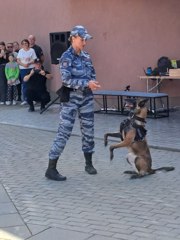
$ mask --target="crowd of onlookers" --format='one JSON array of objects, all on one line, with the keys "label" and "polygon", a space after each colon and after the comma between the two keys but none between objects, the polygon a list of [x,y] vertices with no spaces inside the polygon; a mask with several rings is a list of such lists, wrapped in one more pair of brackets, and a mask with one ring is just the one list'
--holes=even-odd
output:
[{"label": "crowd of onlookers", "polygon": [[[41,47],[34,42],[36,41],[35,36],[29,35],[27,39],[23,39],[20,44],[17,41],[5,43],[4,41],[0,41],[0,105],[16,105],[19,100],[21,105],[29,104],[29,102],[32,102],[32,99],[36,99],[41,102],[41,96],[34,93],[32,95],[32,87],[35,83],[37,90],[41,92],[43,88],[47,93],[46,86],[46,79],[50,79],[52,77],[51,74],[44,70],[43,65],[44,59],[44,55]],[[31,99],[28,99],[27,93],[31,88]],[[24,81],[25,76],[27,81]],[[42,84],[44,86],[38,86]],[[31,105],[31,110],[33,109]],[[26,77],[29,75],[29,78]],[[42,106],[45,107],[45,104]]]}]

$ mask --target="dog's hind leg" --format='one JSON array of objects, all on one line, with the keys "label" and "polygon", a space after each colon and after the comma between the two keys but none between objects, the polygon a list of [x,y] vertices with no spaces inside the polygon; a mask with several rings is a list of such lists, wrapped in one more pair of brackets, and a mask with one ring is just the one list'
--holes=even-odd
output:
[{"label": "dog's hind leg", "polygon": [[114,133],[108,133],[104,134],[104,145],[107,146],[108,142],[108,137],[113,137],[122,139],[121,133],[120,132],[116,132]]},{"label": "dog's hind leg", "polygon": [[147,173],[146,175],[142,175],[135,173],[137,174],[133,174],[130,178],[130,179],[134,179],[141,178],[147,176]]},{"label": "dog's hind leg", "polygon": [[145,177],[151,175],[155,173],[155,171],[150,171],[152,172],[142,172],[138,174],[137,173],[133,175],[129,178],[134,179]]},{"label": "dog's hind leg", "polygon": [[126,171],[123,173],[130,174],[139,174],[139,172],[137,168],[136,169],[135,161],[137,157],[134,153],[130,152],[127,154],[127,159],[126,157],[127,162],[131,165],[134,170],[135,171]]}]

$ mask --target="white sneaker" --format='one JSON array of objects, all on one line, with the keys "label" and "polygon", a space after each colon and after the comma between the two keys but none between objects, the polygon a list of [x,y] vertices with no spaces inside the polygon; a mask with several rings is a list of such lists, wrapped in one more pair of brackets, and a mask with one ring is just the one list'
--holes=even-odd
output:
[{"label": "white sneaker", "polygon": [[16,105],[17,104],[15,100],[13,100],[12,105]]},{"label": "white sneaker", "polygon": [[27,101],[23,101],[20,105],[22,106],[27,104]]},{"label": "white sneaker", "polygon": [[0,102],[0,105],[4,105],[5,103],[4,102]]},{"label": "white sneaker", "polygon": [[6,101],[6,105],[11,105],[11,101]]}]

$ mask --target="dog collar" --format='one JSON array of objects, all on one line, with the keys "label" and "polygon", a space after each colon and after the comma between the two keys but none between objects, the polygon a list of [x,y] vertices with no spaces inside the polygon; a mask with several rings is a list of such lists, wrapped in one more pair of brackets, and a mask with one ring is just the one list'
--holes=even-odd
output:
[{"label": "dog collar", "polygon": [[145,119],[134,115],[133,118],[136,120],[140,121],[144,123],[146,123]]}]

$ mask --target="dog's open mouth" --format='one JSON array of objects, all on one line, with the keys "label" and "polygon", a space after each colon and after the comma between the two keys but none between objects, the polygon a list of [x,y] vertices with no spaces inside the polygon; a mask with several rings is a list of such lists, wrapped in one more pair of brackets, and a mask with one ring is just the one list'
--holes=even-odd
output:
[{"label": "dog's open mouth", "polygon": [[127,98],[129,99],[125,99],[125,103],[124,108],[127,110],[131,110],[135,109],[136,105],[136,99],[135,99]]}]

